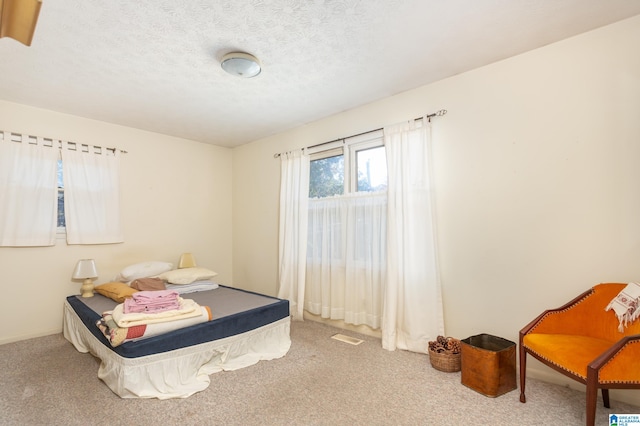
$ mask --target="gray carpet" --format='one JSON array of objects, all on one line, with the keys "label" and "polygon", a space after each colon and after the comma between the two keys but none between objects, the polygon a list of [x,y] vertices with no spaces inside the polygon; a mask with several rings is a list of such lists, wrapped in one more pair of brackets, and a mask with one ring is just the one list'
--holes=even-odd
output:
[{"label": "gray carpet", "polygon": [[[585,393],[531,379],[527,383],[527,404],[520,403],[518,389],[493,399],[460,384],[460,373],[444,373],[431,368],[427,355],[401,351],[389,352],[381,348],[379,339],[339,330],[316,322],[292,322],[292,346],[288,355],[281,359],[262,362],[242,370],[213,374],[210,388],[185,399],[160,400],[154,399],[121,399],[110,391],[97,377],[98,361],[90,355],[78,353],[60,334],[7,344],[0,346],[0,424],[5,425],[375,425],[433,425],[442,424],[483,425],[582,425],[585,421]],[[596,425],[608,425],[608,413],[640,413],[640,408],[613,401],[610,411],[604,408],[599,399]],[[337,333],[358,337],[366,342],[355,346],[329,338]]]}]

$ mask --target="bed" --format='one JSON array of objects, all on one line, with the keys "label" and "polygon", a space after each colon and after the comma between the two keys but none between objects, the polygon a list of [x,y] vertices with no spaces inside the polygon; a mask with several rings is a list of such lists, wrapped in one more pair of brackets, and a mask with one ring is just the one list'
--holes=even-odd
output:
[{"label": "bed", "polygon": [[114,308],[117,302],[98,294],[90,298],[69,295],[64,302],[63,335],[80,352],[92,354],[100,360],[98,376],[113,392],[123,398],[185,398],[208,387],[210,383],[210,375],[216,372],[234,370],[252,365],[262,360],[270,360],[283,357],[290,348],[290,322],[288,301],[248,291],[220,285],[216,289],[192,293],[184,296],[194,300],[200,305],[209,307],[213,318],[209,321],[135,341],[128,341],[116,347],[112,346],[96,325],[103,312]]}]

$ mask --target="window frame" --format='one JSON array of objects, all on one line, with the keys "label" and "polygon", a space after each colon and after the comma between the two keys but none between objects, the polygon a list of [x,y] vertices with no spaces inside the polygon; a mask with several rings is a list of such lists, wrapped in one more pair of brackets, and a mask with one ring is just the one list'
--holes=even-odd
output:
[{"label": "window frame", "polygon": [[379,191],[358,191],[358,181],[357,156],[358,152],[380,147],[384,147],[384,135],[381,129],[346,138],[332,143],[329,146],[317,147],[309,154],[310,162],[339,155],[343,155],[344,173],[344,182],[343,195],[355,194],[361,192],[381,192]]}]

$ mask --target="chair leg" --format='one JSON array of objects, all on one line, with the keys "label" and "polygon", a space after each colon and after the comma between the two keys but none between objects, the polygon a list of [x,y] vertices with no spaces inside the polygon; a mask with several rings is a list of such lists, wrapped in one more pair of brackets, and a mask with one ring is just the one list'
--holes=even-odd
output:
[{"label": "chair leg", "polygon": [[521,342],[519,350],[520,360],[520,402],[525,404],[526,400],[525,392],[526,372],[526,352]]},{"label": "chair leg", "polygon": [[[597,371],[589,365],[587,369],[586,392],[586,426],[594,426],[595,422],[595,418],[596,410],[598,387],[597,378]],[[606,398],[608,398],[608,390],[603,390],[603,399],[606,393]]]},{"label": "chair leg", "polygon": [[597,397],[597,388],[594,386],[587,386],[586,395],[586,426],[594,426],[595,422],[596,405]]},{"label": "chair leg", "polygon": [[602,391],[602,395],[603,403],[604,407],[608,408],[612,408],[610,407],[609,394],[609,389],[604,389],[603,387]]}]

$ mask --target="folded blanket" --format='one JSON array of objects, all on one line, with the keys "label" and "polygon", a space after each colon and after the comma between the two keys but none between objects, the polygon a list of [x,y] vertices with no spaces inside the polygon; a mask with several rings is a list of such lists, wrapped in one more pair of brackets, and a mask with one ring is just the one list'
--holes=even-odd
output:
[{"label": "folded blanket", "polygon": [[193,325],[209,321],[213,318],[210,308],[206,306],[199,306],[198,315],[193,317],[172,321],[132,326],[133,327],[119,327],[117,323],[113,320],[112,312],[105,312],[96,324],[103,334],[108,340],[112,347],[116,347],[126,342],[139,340],[155,336]]},{"label": "folded blanket", "polygon": [[139,313],[143,312],[150,313],[156,313],[169,310],[180,309],[179,300],[179,295],[177,292],[170,290],[160,290],[156,291],[138,291],[124,301],[124,313]]},{"label": "folded blanket", "polygon": [[136,313],[124,313],[124,304],[122,303],[115,306],[112,312],[113,320],[117,323],[119,327],[132,327],[137,325],[141,325],[178,320],[192,317],[200,315],[199,305],[194,300],[179,298],[180,309],[168,310],[155,313],[148,313],[144,312]]},{"label": "folded blanket", "polygon": [[634,283],[629,283],[624,289],[619,292],[617,296],[613,299],[605,309],[605,311],[613,310],[620,321],[618,329],[620,332],[624,332],[624,328],[628,323],[640,318],[640,284]]}]

